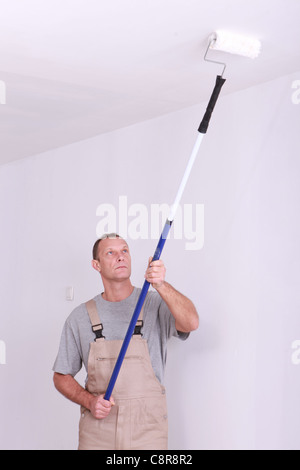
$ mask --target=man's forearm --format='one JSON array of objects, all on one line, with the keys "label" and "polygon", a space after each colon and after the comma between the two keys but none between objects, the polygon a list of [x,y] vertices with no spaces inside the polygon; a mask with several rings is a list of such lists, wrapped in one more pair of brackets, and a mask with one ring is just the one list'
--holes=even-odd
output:
[{"label": "man's forearm", "polygon": [[91,406],[91,402],[93,395],[86,390],[70,375],[65,375],[55,372],[53,378],[54,384],[57,390],[61,393],[67,398],[75,403],[83,406],[89,410]]},{"label": "man's forearm", "polygon": [[178,331],[189,332],[198,328],[199,322],[199,318],[195,307],[189,299],[172,287],[170,284],[165,281],[165,276],[166,270],[163,261],[161,260],[152,261],[152,258],[149,258],[149,263],[145,275],[146,280],[155,288],[167,305],[175,319],[175,326]]},{"label": "man's forearm", "polygon": [[162,298],[166,303],[171,312],[175,319],[175,325],[177,330],[183,332],[189,332],[197,329],[199,324],[199,319],[198,314],[194,305],[192,301],[172,287],[170,284],[165,281],[158,287],[156,289]]}]

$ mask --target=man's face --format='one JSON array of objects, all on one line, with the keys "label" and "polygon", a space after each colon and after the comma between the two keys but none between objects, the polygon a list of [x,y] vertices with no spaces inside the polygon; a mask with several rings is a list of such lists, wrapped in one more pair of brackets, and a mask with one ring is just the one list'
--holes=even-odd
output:
[{"label": "man's face", "polygon": [[99,243],[97,257],[97,266],[100,273],[103,278],[109,280],[117,280],[121,281],[130,277],[131,273],[131,258],[128,245],[124,239],[120,238],[105,238]]}]

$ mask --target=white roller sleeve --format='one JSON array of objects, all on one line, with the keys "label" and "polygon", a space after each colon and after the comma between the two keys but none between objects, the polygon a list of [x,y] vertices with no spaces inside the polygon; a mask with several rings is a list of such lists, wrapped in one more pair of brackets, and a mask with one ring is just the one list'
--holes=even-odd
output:
[{"label": "white roller sleeve", "polygon": [[240,55],[251,58],[256,58],[259,54],[261,50],[261,42],[256,38],[251,37],[247,37],[237,34],[225,31],[218,30],[213,33],[210,37],[210,48],[213,49],[230,53]]}]

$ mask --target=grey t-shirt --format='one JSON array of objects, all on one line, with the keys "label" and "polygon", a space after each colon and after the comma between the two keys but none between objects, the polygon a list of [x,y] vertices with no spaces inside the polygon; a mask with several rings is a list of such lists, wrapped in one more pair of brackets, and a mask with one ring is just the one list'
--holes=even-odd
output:
[{"label": "grey t-shirt", "polygon": [[[149,291],[145,299],[143,317],[144,324],[142,330],[143,338],[147,340],[152,366],[159,381],[163,385],[164,371],[167,355],[167,341],[172,335],[181,339],[186,339],[189,334],[176,331],[175,320],[165,303],[157,292]],[[87,372],[90,343],[94,341],[95,335],[92,330],[85,302],[73,310],[67,319],[63,328],[58,354],[53,367],[54,371],[62,374],[75,376],[80,370],[83,362]],[[100,294],[94,297],[101,322],[103,326],[103,334],[107,340],[123,340],[125,336],[141,290],[135,287],[131,295],[127,298],[119,302],[111,302],[104,300]]]}]

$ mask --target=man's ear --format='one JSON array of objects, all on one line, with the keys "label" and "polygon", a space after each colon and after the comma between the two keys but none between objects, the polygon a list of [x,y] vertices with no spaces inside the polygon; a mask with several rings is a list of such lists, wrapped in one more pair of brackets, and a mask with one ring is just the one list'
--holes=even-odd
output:
[{"label": "man's ear", "polygon": [[101,268],[100,263],[98,260],[93,259],[91,262],[92,267],[97,271],[100,273],[101,272]]}]

